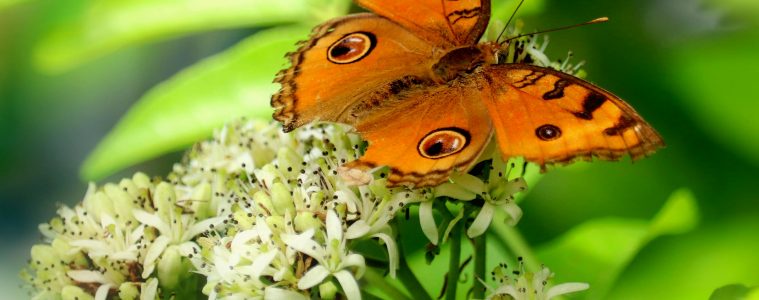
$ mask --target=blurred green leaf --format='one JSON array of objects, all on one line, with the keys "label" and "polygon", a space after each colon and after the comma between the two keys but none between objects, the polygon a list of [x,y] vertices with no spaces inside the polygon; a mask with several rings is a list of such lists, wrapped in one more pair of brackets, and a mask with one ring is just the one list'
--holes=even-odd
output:
[{"label": "blurred green leaf", "polygon": [[732,284],[730,285],[724,286],[715,290],[713,294],[709,298],[709,300],[740,300],[745,299],[751,290],[744,285],[740,284]]},{"label": "blurred green leaf", "polygon": [[[494,1],[490,4],[492,5],[491,21],[498,20],[505,23],[517,7],[519,1]],[[519,18],[528,15],[533,15],[544,11],[547,2],[543,0],[531,0],[524,2],[517,13],[516,18]]]},{"label": "blurred green leaf", "polygon": [[0,0],[0,11],[18,4],[29,1],[30,0]]},{"label": "blurred green leaf", "polygon": [[[759,239],[756,238],[759,231],[759,216],[755,212],[740,216],[734,214],[726,215],[721,221],[706,223],[690,233],[666,239],[661,239],[650,245],[642,255],[638,256],[633,264],[625,272],[609,295],[609,299],[630,300],[647,299],[654,295],[659,299],[706,299],[717,289],[730,284],[741,283],[756,285],[759,266]],[[759,299],[759,290],[755,289],[745,299]]]},{"label": "blurred green leaf", "polygon": [[279,0],[275,1],[255,0],[131,0],[108,1],[95,1],[72,23],[59,27],[43,40],[35,51],[35,64],[42,70],[53,73],[66,71],[81,64],[124,47],[175,37],[195,32],[219,29],[259,26],[287,22],[295,22],[312,24],[345,11],[347,0]]},{"label": "blurred green leaf", "polygon": [[284,53],[308,33],[309,28],[303,27],[273,29],[261,32],[241,42],[229,50],[191,66],[148,92],[126,115],[97,147],[84,163],[81,173],[86,180],[96,180],[122,168],[169,152],[179,150],[194,142],[206,137],[216,128],[231,120],[244,116],[267,118],[271,116],[269,97],[278,87],[272,83],[275,73],[285,65]]},{"label": "blurred green leaf", "polygon": [[679,190],[673,194],[653,221],[608,218],[590,221],[571,229],[568,233],[538,250],[538,255],[544,264],[557,274],[557,282],[576,281],[589,283],[591,287],[587,294],[587,299],[604,299],[607,293],[621,272],[644,246],[651,240],[663,234],[680,233],[694,227],[698,221],[697,205],[690,192],[686,190]]},{"label": "blurred green leaf", "polygon": [[759,43],[749,42],[759,40],[759,34],[738,34],[728,38],[723,38],[692,43],[673,54],[670,66],[674,87],[684,95],[683,106],[689,109],[700,125],[717,140],[755,163],[759,165],[759,125],[756,121],[756,98],[745,89],[736,87],[751,87],[755,85],[755,78],[759,77],[759,55]]},{"label": "blurred green leaf", "polygon": [[692,230],[698,225],[700,217],[698,210],[698,206],[695,200],[693,193],[688,189],[683,188],[676,191],[671,195],[669,199],[653,219],[648,229],[650,238],[652,239],[658,236],[670,234],[680,234],[688,232]]}]

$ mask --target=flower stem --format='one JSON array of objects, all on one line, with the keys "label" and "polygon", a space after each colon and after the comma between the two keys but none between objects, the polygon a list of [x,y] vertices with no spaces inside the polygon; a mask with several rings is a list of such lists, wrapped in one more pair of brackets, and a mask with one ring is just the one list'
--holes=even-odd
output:
[{"label": "flower stem", "polygon": [[463,221],[461,221],[456,223],[450,234],[449,245],[450,243],[450,255],[448,271],[446,295],[446,300],[455,300],[456,298],[457,289],[459,278],[459,271],[461,250],[462,228]]},{"label": "flower stem", "polygon": [[397,274],[398,279],[402,282],[406,289],[411,295],[412,299],[427,300],[433,300],[421,284],[421,283],[410,268],[408,264],[403,255],[401,256],[399,264],[399,268]]},{"label": "flower stem", "polygon": [[474,249],[475,253],[474,256],[474,260],[473,299],[484,299],[485,292],[485,288],[479,279],[486,280],[485,274],[486,262],[486,256],[487,238],[487,234],[483,234],[473,240]]},{"label": "flower stem", "polygon": [[524,258],[524,261],[527,271],[536,272],[540,270],[541,263],[530,247],[517,229],[502,222],[495,221],[491,225],[495,232],[499,237],[512,251],[516,256],[520,256]]},{"label": "flower stem", "polygon": [[407,300],[411,299],[404,293],[386,280],[385,276],[382,275],[373,268],[367,268],[363,279],[383,292],[384,294],[392,299]]},{"label": "flower stem", "polygon": [[[406,260],[406,254],[404,250],[403,240],[399,233],[397,240],[397,245],[399,253],[399,264],[396,276],[408,291],[412,297],[412,299],[427,300],[433,300],[426,291],[418,279],[409,266]],[[396,223],[394,227],[397,233],[400,226]],[[401,218],[396,218],[397,222],[399,222],[403,222]]]}]

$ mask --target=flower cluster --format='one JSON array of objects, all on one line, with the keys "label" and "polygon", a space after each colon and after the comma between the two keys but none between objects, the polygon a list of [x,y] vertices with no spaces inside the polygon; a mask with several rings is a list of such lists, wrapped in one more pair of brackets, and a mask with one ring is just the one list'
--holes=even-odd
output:
[{"label": "flower cluster", "polygon": [[185,253],[192,261],[197,271],[207,277],[208,281],[203,292],[214,297],[262,297],[282,295],[308,298],[314,293],[335,293],[332,278],[337,280],[339,287],[348,298],[360,298],[357,280],[361,278],[365,266],[364,257],[351,251],[350,243],[357,240],[372,239],[382,242],[387,251],[389,273],[394,274],[398,261],[398,252],[395,242],[395,233],[389,223],[404,206],[430,197],[430,191],[401,188],[388,189],[383,174],[377,174],[377,179],[366,186],[348,186],[338,174],[338,166],[358,157],[361,141],[356,134],[348,134],[345,127],[334,125],[307,126],[290,134],[283,133],[279,125],[256,122],[247,122],[224,128],[214,140],[198,144],[192,151],[184,164],[177,165],[169,177],[183,185],[209,184],[214,192],[208,206],[224,219],[224,226],[198,240],[197,246]]},{"label": "flower cluster", "polygon": [[115,294],[122,299],[154,299],[160,294],[160,289],[173,290],[188,273],[174,273],[180,269],[190,270],[191,264],[179,254],[179,249],[186,246],[195,236],[221,223],[221,218],[206,218],[202,220],[190,207],[193,202],[209,201],[201,188],[180,187],[158,180],[152,180],[139,172],[130,179],[124,179],[118,184],[108,184],[99,188],[91,183],[82,202],[74,207],[62,206],[58,209],[58,217],[39,226],[46,243],[32,247],[30,265],[22,274],[35,292],[36,298],[43,299],[62,297],[66,299],[104,299]]}]

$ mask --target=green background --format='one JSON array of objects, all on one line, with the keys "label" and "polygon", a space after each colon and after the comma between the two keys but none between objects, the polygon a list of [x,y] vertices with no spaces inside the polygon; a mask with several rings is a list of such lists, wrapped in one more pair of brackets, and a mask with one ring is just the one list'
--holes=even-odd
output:
[{"label": "green background", "polygon": [[[576,60],[585,60],[588,79],[628,100],[662,135],[669,146],[649,158],[639,161],[581,163],[549,171],[522,202],[525,215],[517,228],[546,264],[556,271],[558,281],[592,281],[561,254],[608,248],[613,253],[577,259],[596,272],[618,274],[616,282],[591,282],[591,290],[572,298],[640,299],[647,296],[662,299],[705,299],[717,288],[730,284],[759,285],[759,123],[759,98],[756,93],[759,74],[759,2],[754,0],[528,1],[519,15],[528,30],[552,28],[608,15],[610,23],[550,34],[549,57],[562,58],[571,50]],[[214,1],[194,0],[48,1],[0,0],[0,267],[0,290],[11,299],[25,294],[16,275],[25,262],[31,245],[40,239],[35,227],[53,216],[56,203],[76,204],[83,197],[87,180],[111,181],[139,170],[155,176],[164,176],[181,156],[181,150],[236,116],[268,117],[268,95],[277,88],[270,83],[276,71],[286,65],[283,56],[313,25],[351,9],[345,1],[315,0],[232,0]],[[698,208],[675,234],[649,239],[656,234],[640,232],[676,190],[675,198],[695,199]],[[517,3],[494,0],[494,14],[503,21]],[[611,235],[629,237],[639,235],[637,242],[609,241]]]}]

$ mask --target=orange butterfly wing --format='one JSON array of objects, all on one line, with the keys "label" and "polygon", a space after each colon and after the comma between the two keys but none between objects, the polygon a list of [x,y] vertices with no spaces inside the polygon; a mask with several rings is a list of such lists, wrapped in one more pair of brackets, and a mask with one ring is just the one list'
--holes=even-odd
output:
[{"label": "orange butterfly wing", "polygon": [[373,14],[355,14],[333,20],[315,28],[310,38],[301,44],[296,52],[289,54],[291,66],[278,74],[275,82],[281,84],[281,88],[272,98],[271,104],[275,108],[274,119],[283,122],[285,130],[289,131],[306,123],[319,120],[340,122],[355,125],[359,113],[369,107],[376,106],[400,87],[417,85],[428,80],[433,61],[430,55],[433,51],[430,45],[405,29],[389,20]]},{"label": "orange butterfly wing", "polygon": [[440,85],[404,92],[388,102],[396,104],[371,113],[356,126],[357,130],[369,144],[367,151],[360,159],[346,164],[346,168],[367,171],[379,166],[390,166],[389,186],[410,185],[417,187],[433,186],[444,182],[453,170],[466,170],[474,164],[490,139],[492,129],[487,110],[481,99],[480,91],[471,79],[469,83],[450,85]]},{"label": "orange butterfly wing", "polygon": [[635,110],[622,100],[610,93],[581,79],[551,69],[522,64],[488,66],[483,73],[488,86],[484,101],[488,108],[495,127],[498,145],[504,157],[522,156],[527,160],[541,165],[571,162],[578,158],[589,160],[593,157],[608,160],[616,160],[628,153],[633,160],[649,155],[665,144],[659,134],[637,114]]},{"label": "orange butterfly wing", "polygon": [[484,32],[490,19],[490,0],[424,0],[406,1],[384,0],[356,0],[358,4],[376,13],[394,21],[417,34],[424,39],[441,47],[448,48],[454,46],[471,45],[477,43]]}]

